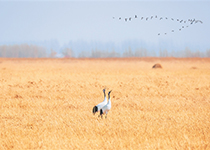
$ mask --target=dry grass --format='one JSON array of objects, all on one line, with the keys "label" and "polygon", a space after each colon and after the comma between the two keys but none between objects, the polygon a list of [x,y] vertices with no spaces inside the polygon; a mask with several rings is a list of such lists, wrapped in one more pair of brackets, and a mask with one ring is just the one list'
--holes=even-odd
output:
[{"label": "dry grass", "polygon": [[[146,58],[142,59],[82,59],[78,60],[74,59],[40,59],[36,60],[24,59],[0,59],[0,100],[0,149],[106,149],[210,149],[210,59],[181,59],[169,58],[163,59]],[[102,89],[106,87],[113,90],[111,94],[112,98],[112,108],[109,113],[107,119],[100,119],[92,115],[92,107],[103,100],[103,96]],[[158,62],[163,65],[165,69],[157,70],[152,69],[153,64]],[[194,67],[199,69],[190,69]]]}]

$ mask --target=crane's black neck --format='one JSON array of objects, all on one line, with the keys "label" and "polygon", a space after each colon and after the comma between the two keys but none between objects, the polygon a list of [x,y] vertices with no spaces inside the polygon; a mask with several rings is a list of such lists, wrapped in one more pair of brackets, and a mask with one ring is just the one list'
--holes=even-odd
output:
[{"label": "crane's black neck", "polygon": [[104,90],[104,99],[106,96],[106,94]]}]

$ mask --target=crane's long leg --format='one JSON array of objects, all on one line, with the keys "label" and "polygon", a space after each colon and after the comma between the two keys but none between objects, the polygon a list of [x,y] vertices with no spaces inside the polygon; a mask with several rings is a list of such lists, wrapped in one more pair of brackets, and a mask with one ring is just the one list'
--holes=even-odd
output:
[{"label": "crane's long leg", "polygon": [[105,118],[107,118],[108,111],[106,111],[106,115]]}]

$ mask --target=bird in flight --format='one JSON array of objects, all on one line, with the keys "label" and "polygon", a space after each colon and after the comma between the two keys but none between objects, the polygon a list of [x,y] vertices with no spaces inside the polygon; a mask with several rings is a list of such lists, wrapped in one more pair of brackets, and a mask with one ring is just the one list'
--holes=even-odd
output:
[{"label": "bird in flight", "polygon": [[202,21],[198,20],[196,20],[195,23],[199,23],[197,22],[204,23]]}]

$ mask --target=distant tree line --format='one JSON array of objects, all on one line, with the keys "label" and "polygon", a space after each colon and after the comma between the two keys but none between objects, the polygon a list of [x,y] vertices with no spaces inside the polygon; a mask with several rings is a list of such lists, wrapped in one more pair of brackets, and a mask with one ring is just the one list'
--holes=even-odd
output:
[{"label": "distant tree line", "polygon": [[[104,51],[96,49],[97,50],[92,50],[91,52],[87,52],[85,51],[81,52],[78,56],[80,58],[86,57],[91,58],[106,58],[123,57],[186,57],[184,58],[191,57],[209,57],[210,59],[210,49],[205,51],[206,52],[194,51],[189,50],[191,49],[186,48],[185,50],[175,51],[170,51],[170,52],[165,49],[166,50],[156,50],[158,51],[152,50],[148,50],[143,48],[134,50],[134,51],[130,48],[127,50],[125,50],[121,53],[115,52],[114,50],[110,51]],[[74,55],[71,56],[74,57]]]},{"label": "distant tree line", "polygon": [[45,48],[34,45],[23,44],[21,45],[6,45],[0,46],[0,57],[15,58],[36,58],[47,57],[47,54]]},{"label": "distant tree line", "polygon": [[[185,50],[176,51],[172,51],[174,50],[169,51],[165,49],[164,50],[158,49],[160,50],[153,49],[155,50],[150,50],[143,48],[131,49],[133,48],[129,47],[119,52],[116,52],[112,47],[112,50],[98,50],[100,49],[86,50],[80,51],[79,54],[76,50],[72,50],[72,49],[68,47],[62,49],[59,53],[52,49],[51,48],[49,52],[46,48],[40,46],[24,44],[20,44],[22,45],[4,45],[0,46],[0,57],[17,58],[41,58],[45,57],[54,58],[60,58],[64,57],[69,58],[73,57],[80,58],[96,58],[127,57],[209,57],[210,59],[210,49],[207,50],[203,52],[197,51],[193,51],[188,48],[183,49]],[[77,55],[74,54],[77,53]]]}]

